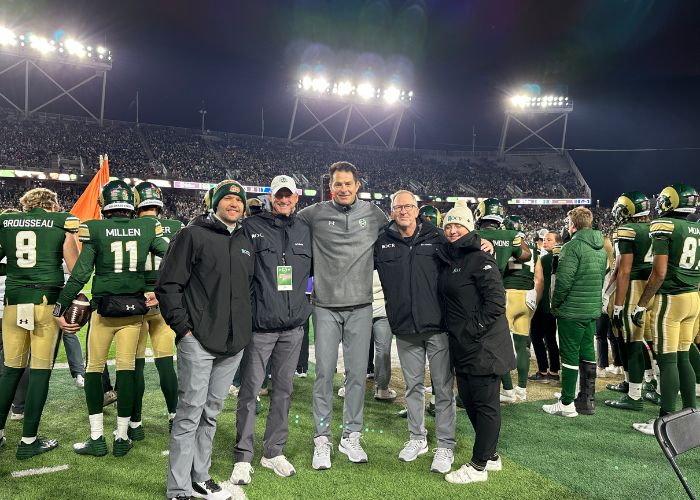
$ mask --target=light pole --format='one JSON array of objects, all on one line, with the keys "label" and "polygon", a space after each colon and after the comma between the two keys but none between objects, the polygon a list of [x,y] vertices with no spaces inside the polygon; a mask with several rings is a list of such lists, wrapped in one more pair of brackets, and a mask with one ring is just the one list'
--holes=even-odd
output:
[{"label": "light pole", "polygon": [[202,109],[199,110],[199,111],[202,116],[202,135],[204,135],[204,128],[205,116],[207,112],[207,111],[203,109],[204,107],[204,103],[202,100]]}]

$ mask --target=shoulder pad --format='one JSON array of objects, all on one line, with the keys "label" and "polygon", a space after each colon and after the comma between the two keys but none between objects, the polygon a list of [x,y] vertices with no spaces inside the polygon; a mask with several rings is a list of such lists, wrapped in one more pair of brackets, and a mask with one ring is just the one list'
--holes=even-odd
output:
[{"label": "shoulder pad", "polygon": [[82,222],[79,226],[78,231],[79,241],[82,242],[86,242],[90,240],[90,232],[88,224]]},{"label": "shoulder pad", "polygon": [[650,228],[650,233],[654,236],[667,236],[673,233],[674,227],[674,221],[671,219],[660,219],[652,221]]},{"label": "shoulder pad", "polygon": [[631,227],[625,227],[627,226],[618,228],[618,229],[616,234],[617,238],[625,240],[632,241],[635,239],[636,234],[635,230]]}]

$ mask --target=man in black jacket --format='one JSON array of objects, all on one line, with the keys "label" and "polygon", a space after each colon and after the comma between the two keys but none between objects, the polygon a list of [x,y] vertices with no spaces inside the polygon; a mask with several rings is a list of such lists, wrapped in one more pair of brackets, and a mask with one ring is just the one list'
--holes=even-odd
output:
[{"label": "man in black jacket", "polygon": [[237,435],[234,450],[235,463],[231,479],[233,484],[249,484],[251,479],[255,423],[256,395],[266,375],[266,367],[270,358],[274,383],[263,441],[263,455],[260,463],[282,477],[288,477],[295,474],[295,469],[282,453],[288,437],[288,416],[293,388],[293,379],[304,333],[303,327],[312,311],[306,292],[311,269],[311,239],[308,225],[292,213],[298,200],[295,182],[291,177],[282,175],[273,178],[270,196],[272,212],[261,212],[244,220],[243,231],[252,244],[255,254],[255,269],[253,283],[253,335],[243,357],[241,367],[241,385],[238,396],[236,419]]},{"label": "man in black jacket", "polygon": [[159,302],[164,320],[176,333],[179,400],[171,434],[167,486],[167,498],[190,498],[194,491],[197,497],[221,500],[231,498],[211,478],[208,472],[217,417],[228,394],[228,388],[252,334],[251,289],[254,266],[252,248],[239,223],[245,209],[246,195],[242,185],[228,179],[217,185],[212,196],[210,214],[199,216],[175,235],[162,262],[154,290]]},{"label": "man in black jacket", "polygon": [[450,368],[449,347],[441,302],[436,291],[440,264],[435,250],[446,241],[443,233],[423,216],[419,216],[415,194],[408,191],[398,191],[392,198],[392,223],[380,233],[374,248],[375,265],[379,274],[385,298],[387,315],[392,332],[396,335],[397,349],[406,386],[405,395],[410,439],[399,454],[399,460],[412,461],[429,450],[424,422],[424,402],[425,359],[427,353],[435,398],[435,432],[438,446],[430,471],[443,473],[450,472],[455,444],[455,424],[454,379]]}]

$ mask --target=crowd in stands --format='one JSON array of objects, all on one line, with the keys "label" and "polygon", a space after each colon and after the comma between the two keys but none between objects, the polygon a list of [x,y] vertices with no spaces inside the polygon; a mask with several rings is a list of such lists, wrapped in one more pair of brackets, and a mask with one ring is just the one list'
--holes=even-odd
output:
[{"label": "crowd in stands", "polygon": [[[543,167],[535,157],[516,166],[487,158],[473,158],[450,162],[442,162],[405,151],[386,151],[348,148],[340,151],[335,145],[304,143],[290,145],[276,140],[248,139],[230,136],[208,140],[180,129],[144,125],[139,128],[129,124],[100,127],[96,124],[83,121],[35,118],[25,120],[0,112],[0,165],[29,170],[53,169],[52,156],[81,157],[88,173],[99,168],[99,154],[109,154],[111,174],[120,177],[158,178],[206,182],[216,182],[232,176],[246,185],[266,186],[272,177],[280,174],[295,175],[301,180],[303,175],[308,182],[307,188],[317,189],[330,164],[341,159],[349,161],[357,166],[362,175],[362,191],[391,193],[401,189],[411,189],[422,194],[437,196],[466,195],[484,197],[576,197],[585,195],[572,170]],[[152,155],[145,150],[140,133]]]}]

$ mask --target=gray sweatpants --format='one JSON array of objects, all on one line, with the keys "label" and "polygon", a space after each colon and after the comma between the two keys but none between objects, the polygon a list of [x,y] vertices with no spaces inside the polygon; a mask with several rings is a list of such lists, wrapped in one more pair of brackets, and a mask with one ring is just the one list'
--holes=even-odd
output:
[{"label": "gray sweatpants", "polygon": [[375,380],[377,388],[383,390],[387,390],[391,379],[391,347],[393,335],[387,317],[374,318],[372,327],[375,345],[375,357],[374,361],[375,373]]},{"label": "gray sweatpants", "polygon": [[221,412],[233,377],[243,355],[243,351],[231,357],[213,355],[203,348],[193,335],[188,335],[178,342],[177,349],[178,390],[178,403],[170,438],[169,461],[167,480],[167,497],[171,498],[181,494],[188,496],[192,494],[192,482],[202,482],[211,478],[208,473],[211,463],[212,443],[216,429],[216,417]]},{"label": "gray sweatpants", "polygon": [[271,393],[270,404],[263,441],[263,457],[270,459],[282,454],[289,433],[288,416],[293,388],[293,381],[304,332],[303,326],[289,330],[276,332],[254,332],[250,342],[246,348],[241,363],[241,378],[242,382],[238,395],[236,418],[237,435],[234,450],[235,462],[252,462],[255,431],[255,417],[256,397],[265,377],[268,360],[271,360],[271,374],[274,386]]},{"label": "gray sweatpants", "polygon": [[332,436],[331,425],[333,410],[333,380],[337,364],[338,346],[342,340],[345,369],[345,391],[343,421],[343,437],[347,437],[353,432],[361,432],[363,425],[363,416],[367,363],[372,324],[372,306],[368,305],[354,308],[326,308],[314,306],[313,319],[316,365],[316,376],[313,393],[313,413],[316,430],[315,437],[326,436],[330,440]]},{"label": "gray sweatpants", "polygon": [[424,423],[425,405],[424,391],[425,369],[425,359],[427,354],[435,399],[435,432],[439,448],[454,449],[455,443],[456,408],[454,394],[454,379],[450,364],[448,333],[431,332],[422,334],[396,336],[398,354],[406,386],[405,400],[408,412],[408,426],[411,440],[421,440],[426,438],[427,434]]}]

